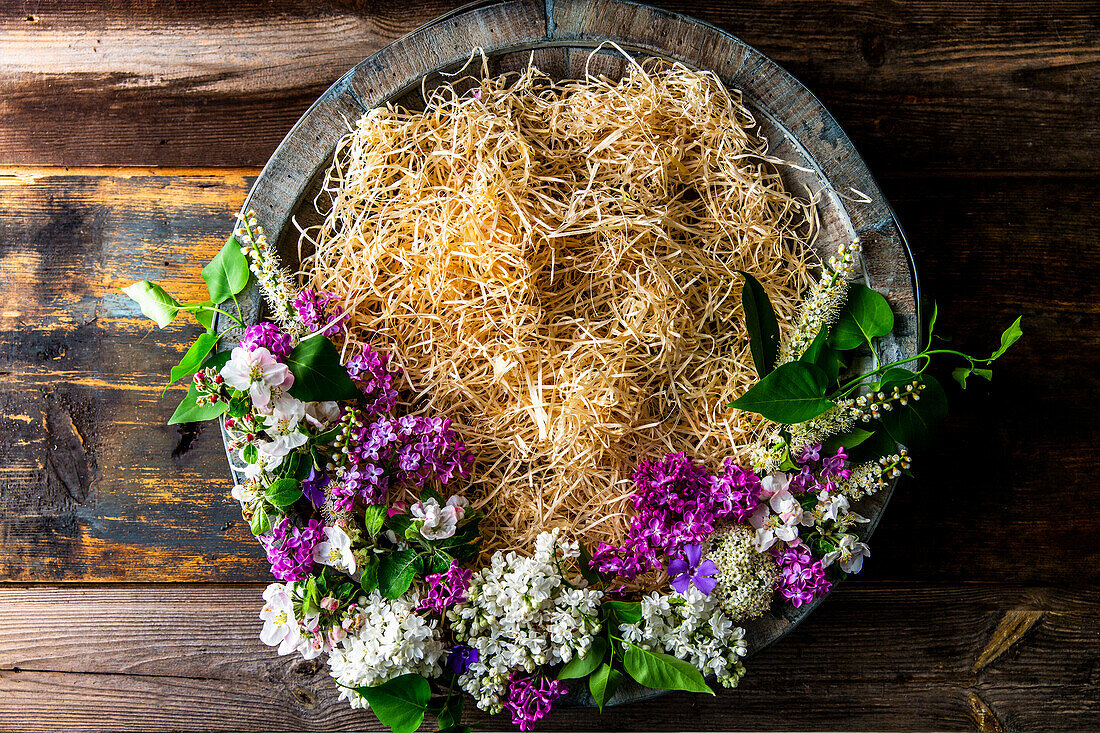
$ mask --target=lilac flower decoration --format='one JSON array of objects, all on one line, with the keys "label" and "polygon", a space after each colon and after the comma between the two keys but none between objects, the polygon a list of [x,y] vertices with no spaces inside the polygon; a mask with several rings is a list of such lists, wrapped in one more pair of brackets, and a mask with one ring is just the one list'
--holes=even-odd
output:
[{"label": "lilac flower decoration", "polygon": [[304,290],[294,299],[293,304],[301,321],[308,331],[313,332],[323,328],[323,336],[334,336],[342,330],[350,315],[346,312],[340,312],[331,306],[340,299],[336,294],[322,291]]},{"label": "lilac flower decoration", "polygon": [[834,456],[826,457],[823,462],[821,473],[822,477],[835,477],[848,478],[851,474],[851,470],[846,468],[846,464],[848,456],[844,448],[840,447]]},{"label": "lilac flower decoration", "polygon": [[391,411],[395,405],[398,391],[394,383],[401,370],[390,371],[388,367],[389,355],[375,351],[371,346],[364,344],[360,352],[349,358],[345,363],[345,367],[350,377],[357,382],[364,395],[365,412],[370,416]]},{"label": "lilac flower decoration", "polygon": [[469,587],[473,574],[472,570],[464,569],[453,560],[445,573],[430,574],[425,577],[425,581],[428,587],[425,597],[419,606],[419,610],[426,610],[442,614],[447,608],[466,601]]},{"label": "lilac flower decoration", "polygon": [[290,335],[283,332],[274,323],[263,322],[247,327],[239,345],[251,352],[259,348],[267,348],[276,358],[283,359],[292,351],[292,343]]},{"label": "lilac flower decoration", "polygon": [[717,584],[716,578],[717,570],[715,563],[709,559],[702,560],[702,546],[698,544],[688,544],[683,547],[684,557],[678,557],[670,561],[668,568],[668,573],[671,578],[671,586],[681,595],[686,594],[691,585],[695,586],[699,591],[708,596],[713,592]]},{"label": "lilac flower decoration", "polygon": [[446,663],[448,668],[456,675],[461,675],[468,671],[471,664],[479,661],[479,651],[475,648],[462,644],[456,644],[450,652]]},{"label": "lilac flower decoration", "polygon": [[814,445],[809,445],[804,448],[801,455],[797,460],[798,464],[803,464],[820,460],[820,455],[822,448],[822,444],[812,444]]},{"label": "lilac flower decoration", "polygon": [[310,519],[304,528],[292,527],[288,518],[283,517],[273,527],[270,533],[258,538],[265,549],[272,573],[275,578],[285,581],[295,581],[304,579],[314,567],[313,555],[315,546],[324,539],[324,524],[320,520]]},{"label": "lilac flower decoration", "polygon": [[508,697],[503,706],[512,713],[512,723],[517,725],[521,731],[529,731],[534,723],[549,714],[553,701],[567,693],[567,689],[562,682],[535,676],[525,676],[514,672],[508,686]]},{"label": "lilac flower decoration", "polygon": [[814,559],[809,550],[804,545],[787,548],[774,554],[781,570],[777,592],[796,608],[817,598],[822,596],[830,590],[832,585],[825,577],[825,571],[822,562]]}]

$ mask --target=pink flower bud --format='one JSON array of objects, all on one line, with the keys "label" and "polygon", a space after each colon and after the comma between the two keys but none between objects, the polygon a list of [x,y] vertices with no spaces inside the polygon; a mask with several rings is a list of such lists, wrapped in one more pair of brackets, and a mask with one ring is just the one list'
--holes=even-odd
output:
[{"label": "pink flower bud", "polygon": [[319,605],[323,610],[331,612],[336,610],[339,606],[338,600],[330,596],[326,596],[321,600]]}]

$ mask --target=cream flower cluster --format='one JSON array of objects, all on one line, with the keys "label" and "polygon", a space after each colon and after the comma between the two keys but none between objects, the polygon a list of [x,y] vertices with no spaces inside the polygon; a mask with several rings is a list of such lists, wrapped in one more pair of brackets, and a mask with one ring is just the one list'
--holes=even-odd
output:
[{"label": "cream flower cluster", "polygon": [[376,589],[368,596],[360,597],[358,605],[350,608],[341,626],[349,633],[331,652],[328,661],[332,675],[341,686],[339,695],[356,708],[368,708],[367,700],[346,687],[374,686],[404,674],[413,673],[428,677],[438,676],[442,671],[441,659],[445,652],[437,622],[417,614],[420,597],[414,590],[395,600],[384,599]]},{"label": "cream flower cluster", "polygon": [[712,535],[707,557],[714,562],[718,570],[716,577],[718,583],[713,595],[724,612],[736,623],[761,616],[771,607],[775,588],[779,576],[777,564],[770,554],[759,552],[756,546],[756,533],[749,527],[742,525],[733,525],[719,529]]},{"label": "cream flower cluster", "polygon": [[537,667],[568,662],[575,656],[587,653],[599,628],[598,611],[603,592],[583,587],[584,581],[578,578],[565,581],[560,569],[568,560],[579,557],[578,543],[560,540],[556,529],[537,536],[534,557],[519,557],[514,552],[493,554],[488,566],[473,575],[466,602],[449,609],[448,616],[456,639],[476,649],[479,657],[459,679],[459,685],[475,699],[479,708],[495,713],[501,711],[511,671],[533,672]]},{"label": "cream flower cluster", "polygon": [[718,598],[705,596],[696,588],[690,587],[685,595],[663,596],[655,592],[641,599],[641,622],[634,624],[620,624],[619,631],[623,639],[648,651],[665,652],[690,663],[706,674],[714,674],[723,686],[734,687],[746,671],[739,661],[747,652],[743,628],[735,627],[733,622],[718,606]]},{"label": "cream flower cluster", "polygon": [[799,309],[797,321],[782,343],[778,363],[783,364],[798,359],[815,338],[823,326],[835,322],[847,297],[848,279],[855,275],[861,246],[858,240],[840,248],[837,255],[829,259],[828,264],[819,281],[813,285],[805,300]]}]

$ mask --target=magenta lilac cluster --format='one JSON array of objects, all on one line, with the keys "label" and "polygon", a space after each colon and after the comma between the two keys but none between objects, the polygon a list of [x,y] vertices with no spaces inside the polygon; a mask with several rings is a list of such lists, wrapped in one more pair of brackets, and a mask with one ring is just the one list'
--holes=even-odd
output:
[{"label": "magenta lilac cluster", "polygon": [[727,518],[740,522],[751,514],[760,503],[760,478],[727,460],[722,475],[715,476],[682,452],[667,455],[659,461],[643,462],[633,474],[636,490],[633,499],[635,511],[625,544],[620,548],[601,543],[590,564],[600,573],[632,578],[645,571],[662,567],[661,556],[676,556],[685,546],[700,544],[713,532],[717,521]]},{"label": "magenta lilac cluster", "polygon": [[265,549],[273,577],[285,581],[295,581],[304,579],[314,567],[313,554],[314,548],[324,537],[324,523],[317,519],[310,519],[304,528],[292,527],[288,518],[284,517],[277,521],[269,533],[258,538]]},{"label": "magenta lilac cluster", "polygon": [[323,336],[333,336],[340,332],[349,316],[348,312],[340,312],[332,307],[340,298],[335,294],[322,291],[304,290],[294,299],[293,304],[301,321],[308,331],[315,332],[323,327]]},{"label": "magenta lilac cluster", "polygon": [[375,351],[370,345],[364,344],[359,352],[346,360],[345,367],[350,377],[356,381],[364,395],[362,402],[364,411],[369,415],[388,412],[395,407],[398,391],[394,383],[400,371],[389,369],[389,355]]},{"label": "magenta lilac cluster", "polygon": [[825,594],[831,589],[831,584],[825,577],[825,570],[820,560],[815,560],[805,544],[780,550],[774,554],[780,570],[780,574],[777,592],[796,608]]},{"label": "magenta lilac cluster", "polygon": [[383,416],[352,430],[345,448],[348,463],[332,486],[331,490],[337,510],[349,510],[357,497],[370,504],[384,504],[391,487],[404,486],[422,487],[430,478],[446,484],[456,476],[468,476],[472,456],[451,428],[449,419],[405,415],[399,418]]},{"label": "magenta lilac cluster", "polygon": [[808,445],[794,460],[801,467],[800,471],[791,478],[789,485],[791,491],[816,493],[822,491],[833,492],[838,490],[833,480],[837,478],[848,479],[851,474],[851,469],[847,467],[848,455],[843,447],[838,448],[834,455],[823,457],[823,446],[819,444]]},{"label": "magenta lilac cluster", "polygon": [[508,697],[503,706],[512,714],[512,722],[522,731],[529,731],[534,723],[549,714],[554,700],[566,694],[568,690],[562,682],[535,675],[529,676],[514,672],[509,682]]},{"label": "magenta lilac cluster", "polygon": [[428,574],[425,578],[427,592],[418,609],[441,614],[449,607],[466,601],[469,587],[473,574],[472,570],[462,568],[453,560],[445,573]]},{"label": "magenta lilac cluster", "polygon": [[282,359],[289,355],[292,349],[291,337],[274,324],[269,322],[263,322],[248,327],[245,332],[240,342],[240,346],[252,351],[262,347],[267,349],[277,358]]}]

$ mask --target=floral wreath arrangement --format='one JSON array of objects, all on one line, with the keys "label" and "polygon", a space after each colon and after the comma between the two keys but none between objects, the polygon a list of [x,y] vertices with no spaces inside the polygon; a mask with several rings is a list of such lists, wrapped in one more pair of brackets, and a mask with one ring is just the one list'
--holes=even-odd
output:
[{"label": "floral wreath arrangement", "polygon": [[[927,369],[934,355],[962,360],[952,374],[964,389],[970,375],[991,379],[990,365],[1022,335],[1018,318],[987,359],[934,345],[934,309],[919,353],[882,364],[874,344],[895,327],[890,303],[860,280],[860,243],[855,241],[818,266],[810,254],[812,206],[786,194],[745,107],[711,75],[674,66],[636,68],[622,81],[551,82],[530,67],[518,80],[482,79],[463,93],[457,82],[433,94],[424,113],[387,108],[368,113],[339,145],[326,181],[325,224],[301,233],[308,250],[296,283],[280,265],[254,213],[240,216],[234,233],[202,273],[210,299],[184,304],[146,280],[123,289],[161,329],[187,311],[205,328],[170,374],[170,382],[191,381],[170,423],[218,420],[244,475],[233,492],[277,579],[263,593],[261,640],[282,654],[325,655],[341,696],[399,733],[414,731],[430,713],[441,730],[460,731],[464,697],[528,730],[570,689],[586,689],[600,710],[628,678],[649,688],[714,694],[707,680],[733,688],[744,674],[745,624],[787,603],[796,608],[820,598],[870,556],[853,503],[882,489],[910,467],[910,453],[947,414],[946,392]],[[239,298],[252,281],[262,293],[271,320],[246,325]],[[740,303],[724,302],[740,280]]]}]

